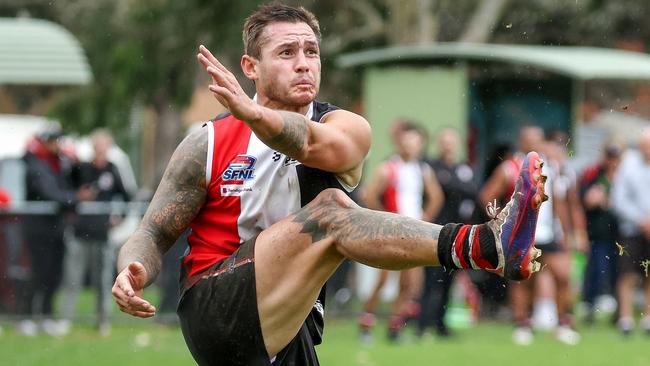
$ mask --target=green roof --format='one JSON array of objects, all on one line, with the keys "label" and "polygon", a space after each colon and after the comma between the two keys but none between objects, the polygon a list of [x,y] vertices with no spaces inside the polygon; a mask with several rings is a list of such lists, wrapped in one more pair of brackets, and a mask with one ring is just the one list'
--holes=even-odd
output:
[{"label": "green roof", "polygon": [[0,84],[39,85],[71,85],[88,84],[92,78],[91,72],[84,52],[76,38],[69,32],[57,24],[48,21],[28,18],[0,18]]},{"label": "green roof", "polygon": [[337,60],[340,67],[364,66],[376,64],[392,64],[416,62],[442,62],[457,61],[480,62],[499,62],[533,67],[581,80],[600,79],[607,79],[650,80],[650,56],[646,54],[613,49],[586,47],[512,45],[492,44],[449,43],[440,43],[436,44],[402,46],[370,50],[343,55]]}]

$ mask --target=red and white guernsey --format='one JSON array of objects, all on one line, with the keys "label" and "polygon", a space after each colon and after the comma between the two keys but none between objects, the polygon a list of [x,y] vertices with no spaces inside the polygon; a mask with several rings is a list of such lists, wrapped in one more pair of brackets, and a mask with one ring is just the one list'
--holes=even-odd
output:
[{"label": "red and white guernsey", "polygon": [[[203,126],[208,130],[209,139],[206,170],[206,180],[208,188],[206,202],[190,226],[191,231],[188,237],[189,249],[182,262],[185,285],[190,286],[211,266],[234,253],[241,244],[311,201],[319,192],[331,187],[350,192],[353,188],[346,186],[332,173],[304,166],[299,162],[265,145],[244,122],[226,113]],[[306,116],[317,123],[325,114],[338,108],[329,104],[314,101]]]},{"label": "red and white guernsey", "polygon": [[423,209],[423,198],[424,186],[423,169],[429,169],[426,165],[420,161],[404,161],[398,156],[394,156],[385,163],[388,169],[388,183],[382,195],[383,206],[386,211],[418,219],[422,219]]}]

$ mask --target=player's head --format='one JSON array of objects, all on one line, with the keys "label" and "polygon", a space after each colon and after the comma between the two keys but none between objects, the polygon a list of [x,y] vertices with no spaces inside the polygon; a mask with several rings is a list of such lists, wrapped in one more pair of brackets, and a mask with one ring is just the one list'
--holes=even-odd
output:
[{"label": "player's head", "polygon": [[608,169],[616,170],[621,160],[621,158],[625,148],[624,144],[618,138],[612,138],[606,142],[603,147],[603,161],[605,165]]},{"label": "player's head", "polygon": [[544,141],[544,133],[543,129],[537,126],[530,125],[526,125],[521,128],[519,135],[519,147],[523,153],[527,153],[536,150],[540,148]]},{"label": "player's head", "polygon": [[37,138],[41,141],[43,145],[50,153],[54,154],[58,154],[60,151],[60,146],[59,141],[63,134],[61,127],[58,123],[52,122],[47,124],[43,130],[38,133]]},{"label": "player's head", "polygon": [[458,150],[460,146],[459,142],[460,140],[458,133],[455,129],[451,128],[444,128],[438,135],[438,149],[440,158],[445,159],[450,159],[455,160],[457,156]]},{"label": "player's head", "polygon": [[426,142],[426,134],[422,127],[415,123],[410,121],[401,120],[398,132],[397,130],[395,136],[395,141],[398,154],[405,160],[409,161],[421,158]]},{"label": "player's head", "polygon": [[302,7],[293,7],[275,3],[260,6],[255,12],[246,19],[243,32],[244,53],[240,62],[245,75],[255,82],[259,98],[265,98],[281,106],[297,107],[309,104],[316,96],[319,90],[321,66],[320,59],[320,30],[318,22],[313,14]]},{"label": "player's head", "polygon": [[113,138],[107,130],[103,129],[97,129],[92,133],[91,138],[93,146],[94,154],[94,159],[95,163],[101,165],[105,165],[108,161],[108,153],[113,144]]}]

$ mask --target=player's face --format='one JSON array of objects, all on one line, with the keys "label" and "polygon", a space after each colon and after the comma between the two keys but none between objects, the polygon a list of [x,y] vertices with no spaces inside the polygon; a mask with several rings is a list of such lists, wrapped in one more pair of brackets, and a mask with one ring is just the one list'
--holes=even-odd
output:
[{"label": "player's face", "polygon": [[544,139],[544,133],[542,129],[535,127],[525,127],[521,132],[519,143],[520,145],[520,149],[525,153],[539,149],[543,143]]},{"label": "player's face", "polygon": [[58,154],[60,151],[59,139],[48,139],[44,141],[44,145],[47,150],[51,153],[54,154]]},{"label": "player's face", "polygon": [[440,136],[438,144],[441,155],[449,155],[453,156],[456,155],[456,151],[459,145],[459,140],[458,136],[454,133],[450,131],[444,131]]},{"label": "player's face", "polygon": [[94,158],[95,162],[102,166],[108,162],[108,152],[110,148],[111,144],[110,140],[103,138],[98,138],[93,141],[94,154]]},{"label": "player's face", "polygon": [[400,134],[399,139],[399,144],[398,148],[400,151],[400,155],[408,160],[415,160],[421,157],[424,145],[424,141],[421,135],[416,131],[405,131]]},{"label": "player's face", "polygon": [[279,22],[270,24],[263,30],[262,39],[261,55],[256,70],[257,77],[255,81],[257,90],[270,100],[279,104],[289,106],[305,106],[315,99],[319,89],[321,66],[318,41],[312,29],[305,23],[293,23]]}]

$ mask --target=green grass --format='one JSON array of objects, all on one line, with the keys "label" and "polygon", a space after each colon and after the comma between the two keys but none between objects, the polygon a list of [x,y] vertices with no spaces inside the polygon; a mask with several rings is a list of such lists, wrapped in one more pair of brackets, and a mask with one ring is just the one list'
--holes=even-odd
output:
[{"label": "green grass", "polygon": [[[637,366],[650,365],[650,338],[637,333],[628,340],[624,340],[612,329],[601,325],[583,331],[583,341],[578,346],[572,347],[560,344],[548,333],[538,334],[535,343],[529,347],[517,347],[510,342],[511,328],[506,324],[486,323],[470,329],[458,331],[456,339],[445,341],[433,338],[421,341],[411,340],[399,345],[388,344],[383,337],[384,327],[378,327],[375,341],[370,346],[363,346],[357,341],[354,320],[338,320],[328,322],[324,342],[318,349],[322,365],[349,365],[372,366],[395,365],[516,365],[520,364],[552,366],[565,365],[604,365]],[[62,339],[40,336],[31,339],[19,336],[5,323],[5,331],[0,337],[1,365],[31,366],[36,365],[122,365],[194,365],[186,348],[179,329],[155,324],[149,321],[116,325],[110,336],[102,339],[91,326],[76,327],[70,335]]]},{"label": "green grass", "polygon": [[[582,329],[583,340],[578,346],[572,347],[560,344],[548,333],[538,333],[534,344],[529,347],[516,347],[510,340],[512,328],[504,323],[484,323],[472,328],[457,331],[454,339],[449,341],[432,338],[419,341],[410,337],[401,345],[389,344],[385,339],[385,324],[379,324],[375,331],[375,341],[365,347],[358,342],[355,321],[351,319],[327,319],[324,344],[317,348],[323,366],[377,366],[392,365],[403,366],[436,365],[509,365],[544,366],[577,365],[650,366],[650,338],[638,332],[625,340],[602,319],[595,327]],[[0,366],[115,365],[125,366],[160,365],[194,365],[178,328],[159,325],[151,320],[136,320],[117,313],[114,318],[115,322],[111,335],[105,338],[99,336],[87,318],[65,338],[55,339],[45,336],[26,338],[17,335],[8,321],[0,321],[5,331],[0,336]],[[89,294],[84,294],[80,309],[82,314],[87,315],[93,310]]]}]

